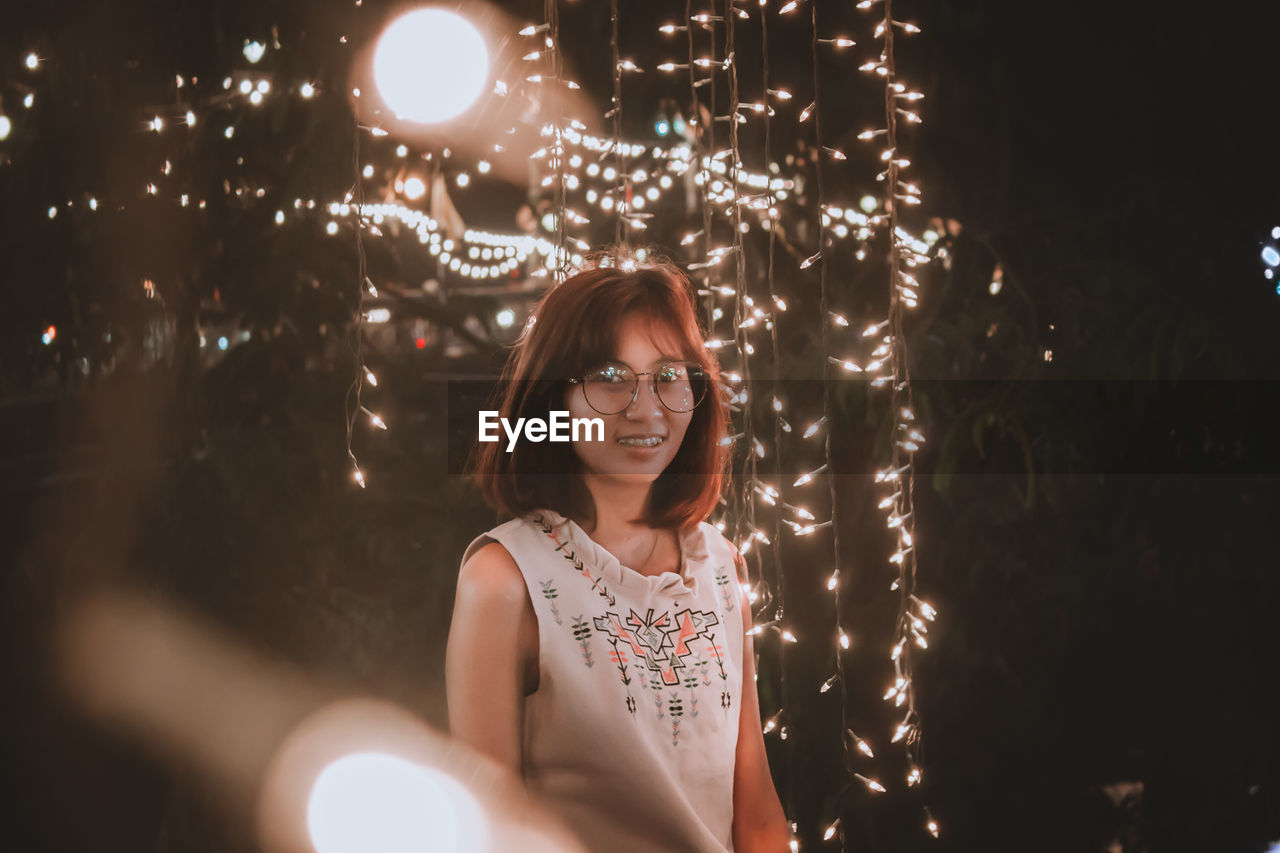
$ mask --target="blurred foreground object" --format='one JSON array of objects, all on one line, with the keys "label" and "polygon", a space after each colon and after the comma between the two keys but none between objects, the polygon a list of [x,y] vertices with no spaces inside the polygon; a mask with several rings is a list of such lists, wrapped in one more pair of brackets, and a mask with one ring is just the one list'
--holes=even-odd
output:
[{"label": "blurred foreground object", "polygon": [[533,853],[578,853],[584,849],[538,807],[515,777],[497,764],[442,735],[402,708],[374,698],[346,697],[295,670],[265,660],[219,630],[152,598],[114,593],[83,598],[66,608],[57,626],[56,664],[67,694],[81,710],[106,727],[137,742],[164,761],[197,770],[229,813],[241,815],[267,853],[335,853],[421,851],[529,851]]}]

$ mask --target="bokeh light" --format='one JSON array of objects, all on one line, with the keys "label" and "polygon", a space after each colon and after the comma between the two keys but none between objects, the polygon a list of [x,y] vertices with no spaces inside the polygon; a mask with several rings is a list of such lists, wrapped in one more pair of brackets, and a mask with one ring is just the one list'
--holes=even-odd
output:
[{"label": "bokeh light", "polygon": [[398,118],[428,124],[441,122],[455,117],[470,107],[482,92],[489,76],[489,56],[483,38],[472,24],[457,14],[441,9],[420,9],[401,16],[390,24],[379,40],[373,59],[374,76],[381,96]]},{"label": "bokeh light", "polygon": [[418,177],[414,176],[407,178],[404,182],[404,194],[406,198],[412,201],[416,201],[424,196],[426,191],[426,186],[424,181]]},{"label": "bokeh light", "polygon": [[477,801],[461,785],[442,772],[390,755],[370,752],[345,756],[328,765],[320,774],[312,788],[307,811],[307,827],[317,853],[407,853],[485,850],[487,842],[483,814]]}]

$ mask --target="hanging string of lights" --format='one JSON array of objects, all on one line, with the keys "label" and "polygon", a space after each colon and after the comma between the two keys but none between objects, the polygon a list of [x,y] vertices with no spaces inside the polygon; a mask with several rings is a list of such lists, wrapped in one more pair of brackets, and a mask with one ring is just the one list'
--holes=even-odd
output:
[{"label": "hanging string of lights", "polygon": [[344,204],[349,204],[354,197],[356,203],[357,225],[355,229],[357,258],[357,308],[355,321],[349,332],[351,350],[355,363],[355,376],[345,398],[346,448],[352,467],[352,477],[361,488],[367,487],[366,477],[360,467],[352,445],[354,425],[359,414],[364,413],[376,427],[386,430],[387,426],[381,417],[364,407],[362,399],[364,383],[367,379],[371,386],[376,386],[378,380],[363,361],[364,326],[368,319],[363,306],[366,290],[376,297],[376,289],[367,274],[366,257],[363,239],[366,223],[363,214],[364,191],[359,169],[360,129],[357,121],[353,134],[353,167],[355,171],[353,187],[347,194]]},{"label": "hanging string of lights", "polygon": [[[872,790],[883,790],[876,781],[859,774],[855,768],[860,755],[871,758],[872,750],[849,726],[848,692],[844,666],[844,653],[851,648],[841,611],[841,556],[839,524],[832,524],[832,572],[825,586],[833,598],[836,632],[833,657],[836,671],[819,689],[825,693],[838,684],[841,703],[840,725],[844,764],[851,777],[862,781]],[[816,2],[810,6],[813,101],[804,116],[814,118],[814,162],[818,199],[818,256],[828,249],[831,221],[826,212],[826,176],[823,122],[824,115],[819,66],[819,31]],[[827,319],[831,314],[830,262],[822,258],[819,266],[821,334],[821,352],[825,355],[832,352],[832,323]],[[837,480],[834,476],[831,429],[827,427],[823,444],[824,465],[827,475],[831,518],[838,518]],[[834,388],[829,362],[825,356],[822,367],[823,385],[821,426],[831,423]],[[843,838],[842,817],[838,815],[825,827],[823,839]],[[845,785],[836,801],[842,801]],[[812,426],[804,435],[815,434]]]},{"label": "hanging string of lights", "polygon": [[[629,199],[630,193],[629,179],[626,162],[626,153],[623,148],[621,128],[622,112],[622,73],[624,64],[619,55],[618,0],[610,0],[611,38],[611,51],[613,75],[613,91],[611,107],[605,114],[605,118],[612,118],[613,126],[613,137],[611,144],[617,176],[615,190],[624,200]],[[615,243],[623,248],[629,244],[629,233],[624,228],[623,208],[619,205],[615,219]],[[641,70],[628,60],[625,66],[632,70]]]},{"label": "hanging string of lights", "polygon": [[[899,103],[910,105],[924,96],[897,81],[894,46],[895,27],[907,35],[921,32],[916,25],[893,19],[892,0],[883,0],[883,15],[876,28],[874,37],[883,39],[879,63],[864,64],[864,69],[883,77],[884,87],[886,147],[880,159],[886,162],[884,208],[888,216],[890,293],[890,357],[893,380],[890,410],[895,418],[890,467],[876,473],[876,480],[894,490],[880,505],[894,507],[885,524],[897,533],[898,546],[890,560],[898,568],[891,588],[899,592],[899,611],[895,629],[897,634],[891,654],[896,681],[886,692],[885,699],[907,709],[890,742],[903,742],[908,766],[906,785],[915,787],[923,781],[919,754],[921,737],[911,665],[913,645],[926,650],[927,623],[937,618],[935,609],[915,595],[916,554],[913,527],[914,454],[925,440],[915,418],[905,337],[902,326],[905,310],[917,307],[919,282],[905,267],[920,263],[912,248],[899,233],[899,204],[921,204],[919,188],[901,177],[911,162],[898,151],[898,116],[910,123],[920,123],[919,114]],[[940,827],[926,805],[924,811],[926,829],[936,838]],[[872,9],[876,0],[863,0],[857,8]]]},{"label": "hanging string of lights", "polygon": [[[771,305],[768,312],[759,309],[748,291],[744,235],[750,226],[742,218],[742,208],[762,200],[768,202],[762,223],[768,228],[772,244],[775,209],[769,191],[745,197],[739,178],[743,172],[739,141],[739,125],[747,122],[739,96],[736,17],[750,18],[745,11],[734,8],[731,0],[726,0],[723,18],[725,30],[725,63],[728,71],[729,105],[728,122],[732,169],[732,229],[734,240],[736,287],[733,323],[738,362],[741,366],[743,427],[745,454],[739,485],[734,494],[735,539],[742,554],[751,556],[753,541],[758,540],[766,546],[773,545],[778,537],[775,531],[772,539],[761,530],[756,518],[756,500],[760,495],[770,499],[775,490],[760,479],[757,464],[767,456],[765,446],[755,435],[755,411],[749,395],[752,384],[751,358],[757,353],[749,338],[750,331],[761,323],[770,331],[775,384],[780,366],[778,359],[775,310],[780,303],[774,296],[770,280]],[[780,654],[777,662],[779,675],[779,710],[765,725],[766,729],[777,725],[780,739],[788,742],[789,720],[785,712],[790,701],[785,654]],[[770,592],[760,569],[751,573],[760,578],[766,594],[765,608],[772,607],[773,622],[780,622],[785,615],[781,565],[775,562],[778,592]],[[789,742],[786,754],[788,768],[783,807],[789,818],[794,816],[794,742]],[[780,455],[778,425],[782,414],[774,385],[774,455]],[[791,847],[798,850],[796,821],[790,819]],[[743,579],[752,601],[758,598],[751,579]],[[764,105],[768,104],[768,78],[766,67],[764,79]],[[766,135],[770,109],[756,110],[766,123]],[[762,5],[759,11],[763,30],[767,11]],[[764,154],[767,171],[770,162],[767,143]],[[775,560],[781,553],[775,550]]]}]

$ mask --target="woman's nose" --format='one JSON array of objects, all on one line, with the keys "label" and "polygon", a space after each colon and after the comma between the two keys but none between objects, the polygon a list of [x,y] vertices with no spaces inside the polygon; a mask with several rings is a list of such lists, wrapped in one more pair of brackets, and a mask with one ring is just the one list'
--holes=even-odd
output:
[{"label": "woman's nose", "polygon": [[657,396],[655,387],[651,377],[642,377],[635,399],[627,410],[628,415],[635,417],[645,416],[655,414],[660,417],[665,413],[663,407]]}]

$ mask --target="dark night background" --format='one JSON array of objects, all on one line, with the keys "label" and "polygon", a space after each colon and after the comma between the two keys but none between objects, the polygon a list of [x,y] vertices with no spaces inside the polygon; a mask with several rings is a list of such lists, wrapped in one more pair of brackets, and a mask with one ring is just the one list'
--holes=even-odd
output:
[{"label": "dark night background", "polygon": [[[884,566],[888,546],[869,473],[885,458],[884,400],[846,382],[835,396],[841,553],[855,577],[841,601],[851,636],[848,724],[877,741],[879,758],[858,769],[891,787],[878,798],[847,782],[839,757],[839,701],[816,690],[831,672],[830,537],[786,538],[781,552],[790,618],[810,632],[780,660],[776,639],[760,641],[762,711],[770,715],[786,695],[794,737],[767,739],[777,786],[806,850],[825,849],[820,829],[841,813],[848,851],[1263,851],[1280,838],[1280,749],[1276,743],[1277,463],[1271,428],[1280,376],[1280,299],[1259,255],[1280,220],[1277,12],[1257,4],[899,2],[893,9],[924,32],[898,41],[898,75],[923,93],[923,125],[902,132],[925,203],[906,220],[917,231],[940,219],[951,264],[931,263],[906,328],[918,411],[928,431],[915,486],[920,590],[941,612],[916,674],[923,733],[923,789],[905,789],[882,696],[894,607]],[[277,229],[270,216],[296,196],[337,201],[351,185],[351,118],[341,90],[352,54],[337,37],[359,44],[377,34],[391,4],[126,1],[7,6],[0,32],[0,104],[15,130],[0,146],[0,535],[5,605],[0,767],[6,793],[5,848],[26,851],[226,851],[251,849],[238,824],[214,808],[197,775],[155,761],[87,724],[53,690],[47,629],[62,595],[112,577],[178,598],[270,654],[357,689],[392,698],[444,728],[443,657],[458,561],[467,542],[495,522],[472,488],[451,474],[446,381],[495,375],[504,354],[499,330],[474,326],[516,295],[451,293],[447,302],[395,296],[436,273],[416,242],[367,239],[370,269],[399,313],[437,330],[425,348],[371,341],[365,356],[380,378],[373,399],[393,429],[378,435],[358,423],[354,443],[371,488],[351,486],[342,404],[354,367],[341,337],[354,312],[355,239],[327,239],[315,221]],[[825,141],[851,153],[829,194],[851,200],[874,190],[874,163],[851,137],[882,119],[882,94],[854,69],[873,44],[867,18],[849,3],[820,3],[819,25],[854,35],[860,46],[820,66]],[[810,190],[785,216],[778,274],[797,304],[782,322],[784,373],[797,384],[816,357],[816,271],[797,268],[813,250],[812,125],[795,125],[796,106],[776,118],[773,156],[810,177]],[[322,86],[315,102],[273,96],[262,109],[206,101],[201,109],[240,122],[231,147],[212,118],[188,132],[146,134],[138,128],[154,104],[172,104],[175,72],[215,80],[244,67],[243,39],[269,40],[275,25],[283,46],[262,61],[281,87],[307,77]],[[560,12],[565,51],[593,104],[606,109],[609,3],[580,0]],[[771,71],[805,103],[812,99],[808,9],[779,21],[770,4]],[[657,39],[656,24],[681,17],[685,4],[620,0],[623,54],[648,67],[681,54]],[[511,231],[528,188],[482,179],[453,198],[469,226]],[[857,317],[884,315],[884,269],[833,259],[835,306]],[[689,98],[646,73],[623,90],[628,137],[644,136],[659,97]],[[743,100],[759,99],[758,24],[740,23]],[[46,216],[47,207],[89,194],[131,201],[126,211]],[[365,191],[392,177],[394,139],[372,143],[362,137],[362,159],[389,165]],[[252,339],[211,360],[197,338],[250,329]],[[683,211],[650,234],[678,259]],[[177,167],[158,200],[139,192],[166,157]],[[156,357],[141,342],[162,315],[174,323]],[[519,20],[542,21],[542,3],[499,3]],[[209,210],[173,212],[180,192],[210,198]],[[1141,792],[1117,805],[1103,789],[1137,781]],[[227,187],[269,187],[263,202],[240,201]],[[798,449],[780,464],[791,473],[817,464]],[[923,832],[922,804],[942,823],[938,841]],[[48,59],[37,75],[21,65],[31,49]],[[142,299],[140,279],[155,279],[163,300]],[[747,257],[759,263],[767,242],[756,232]],[[996,263],[1005,272],[1001,294],[987,292]],[[49,324],[60,329],[56,347],[38,343]],[[602,215],[594,242],[613,236]],[[754,134],[743,152],[761,162]]]}]

